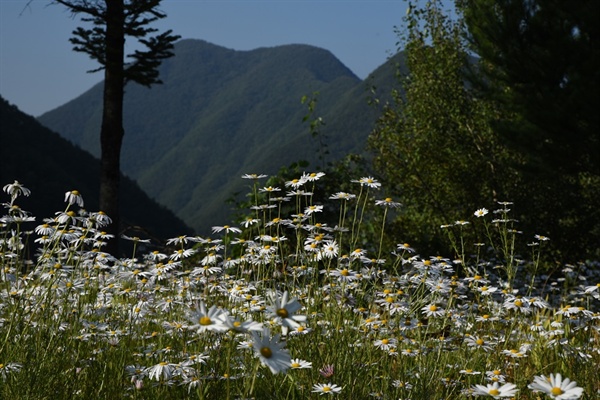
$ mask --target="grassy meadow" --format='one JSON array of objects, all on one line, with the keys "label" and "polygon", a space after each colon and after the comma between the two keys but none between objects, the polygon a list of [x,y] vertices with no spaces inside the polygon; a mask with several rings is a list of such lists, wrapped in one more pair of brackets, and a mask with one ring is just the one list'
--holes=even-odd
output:
[{"label": "grassy meadow", "polygon": [[[382,196],[382,186],[372,177],[356,178],[354,193],[330,193],[328,201],[335,201],[337,225],[323,223],[324,200],[313,195],[323,173],[306,173],[280,187],[263,187],[264,175],[245,174],[253,203],[241,224],[214,226],[210,237],[179,236],[159,245],[143,238],[125,237],[133,244],[129,258],[117,258],[102,251],[110,237],[103,230],[111,216],[85,210],[82,195],[75,190],[65,193],[65,209],[41,221],[17,206],[21,196],[36,195],[17,182],[4,186],[0,227],[0,399],[214,399],[468,399],[478,397],[526,399],[597,399],[600,393],[600,262],[549,265],[541,260],[551,238],[519,232],[508,202],[466,212],[464,220],[430,228],[445,230],[456,251],[453,255],[421,254],[402,238],[389,238],[385,225],[386,217],[401,211],[401,204]],[[381,215],[381,225],[366,231],[365,211],[372,208]],[[471,228],[481,233],[481,243],[468,243],[462,233]],[[516,247],[525,242],[528,254],[517,254]]]}]

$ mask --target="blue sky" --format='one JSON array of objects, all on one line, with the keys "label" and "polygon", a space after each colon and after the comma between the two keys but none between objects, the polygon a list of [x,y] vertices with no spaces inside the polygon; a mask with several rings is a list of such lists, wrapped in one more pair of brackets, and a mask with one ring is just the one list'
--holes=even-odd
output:
[{"label": "blue sky", "polygon": [[[397,37],[393,28],[401,27],[407,4],[404,0],[273,0],[269,1],[239,0],[162,0],[161,8],[168,16],[155,25],[161,31],[171,29],[185,39],[191,38],[200,39],[235,50],[243,50],[295,43],[309,44],[329,50],[358,76],[363,79],[397,50]],[[0,95],[26,113],[36,116],[59,106],[81,94],[102,79],[102,72],[91,74],[85,72],[98,66],[84,54],[74,52],[68,40],[76,26],[87,26],[70,15],[62,5],[50,5],[51,0],[35,0],[26,9],[27,0],[0,0]]]}]

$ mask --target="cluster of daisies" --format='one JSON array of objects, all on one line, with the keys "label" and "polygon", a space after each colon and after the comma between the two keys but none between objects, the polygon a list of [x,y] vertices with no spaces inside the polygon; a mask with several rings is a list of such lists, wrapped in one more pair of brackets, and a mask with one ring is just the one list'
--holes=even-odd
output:
[{"label": "cluster of daisies", "polygon": [[[371,195],[382,187],[372,176],[355,180],[358,194],[338,192],[328,198],[340,202],[339,225],[331,226],[319,221],[325,208],[315,200],[311,188],[324,174],[309,173],[285,183],[285,189],[259,185],[265,175],[249,174],[242,177],[253,181],[257,200],[240,226],[213,226],[213,237],[183,236],[169,239],[164,247],[128,258],[117,258],[102,250],[111,236],[102,230],[112,221],[102,212],[86,212],[82,195],[75,190],[65,193],[66,209],[40,222],[16,204],[17,199],[31,192],[17,181],[2,188],[10,200],[3,204],[7,214],[0,218],[0,330],[3,338],[17,326],[33,335],[49,324],[68,337],[68,343],[85,343],[96,353],[134,343],[123,367],[128,382],[118,382],[134,391],[183,386],[189,392],[204,390],[205,385],[242,382],[234,396],[247,396],[257,380],[265,382],[270,376],[293,375],[278,398],[285,398],[291,392],[357,398],[369,385],[344,379],[344,353],[354,354],[356,372],[377,377],[377,389],[368,392],[372,398],[437,398],[434,389],[456,397],[484,396],[509,399],[526,390],[555,399],[578,399],[584,395],[584,388],[559,373],[546,374],[536,355],[552,352],[557,364],[576,365],[593,371],[600,358],[599,270],[597,262],[565,266],[558,277],[529,275],[526,261],[517,261],[518,280],[507,279],[502,259],[479,260],[471,266],[442,256],[420,257],[407,242],[386,250],[357,244],[359,224],[350,218],[363,203],[391,210],[402,206],[390,198],[377,199]],[[0,351],[0,380],[7,382],[29,368],[24,359],[4,359],[6,341]],[[504,202],[490,225],[504,230],[508,211]],[[418,383],[427,372],[443,377],[429,389]],[[24,255],[28,241],[36,244],[35,256],[27,260]],[[463,363],[442,365],[435,363],[443,354]],[[149,240],[136,237],[123,237],[137,245],[149,246]],[[282,215],[283,205],[295,204],[294,213]],[[489,210],[480,208],[473,217],[485,218]],[[590,395],[598,395],[600,388],[589,382]],[[532,369],[541,373],[526,377],[521,374]],[[302,354],[312,354],[314,359],[295,358]],[[457,221],[453,226],[466,226],[470,221]],[[94,361],[90,355],[79,369]],[[327,353],[328,346],[344,351]],[[536,243],[549,240],[538,234]],[[323,366],[312,372],[315,361]]]},{"label": "cluster of daisies", "polygon": [[[561,374],[550,374],[549,378],[543,375],[534,377],[534,382],[527,386],[535,392],[542,393],[553,399],[579,399],[583,394],[583,388],[577,386],[577,382],[572,382],[567,378],[563,379]],[[485,386],[481,385],[477,385],[472,389],[474,395],[481,396],[488,396],[496,398],[514,398],[517,394],[518,390],[515,384],[509,383],[502,384],[495,382]]]}]

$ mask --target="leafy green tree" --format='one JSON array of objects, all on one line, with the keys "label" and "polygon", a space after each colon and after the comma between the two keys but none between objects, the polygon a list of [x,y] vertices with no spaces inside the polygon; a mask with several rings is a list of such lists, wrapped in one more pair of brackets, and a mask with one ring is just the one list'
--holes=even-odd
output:
[{"label": "leafy green tree", "polygon": [[[130,81],[149,87],[154,84],[161,83],[157,69],[162,60],[172,56],[173,42],[179,38],[170,30],[154,35],[158,31],[148,26],[153,22],[167,16],[158,10],[160,0],[107,0],[103,1],[73,0],[54,0],[76,15],[83,15],[83,21],[92,23],[92,28],[77,27],[70,40],[76,51],[86,53],[100,64],[99,68],[93,71],[104,70],[104,82],[103,111],[100,138],[101,144],[100,209],[107,213],[114,221],[108,231],[118,237],[119,223],[120,154],[124,132],[123,125],[123,101],[125,85]],[[125,57],[125,41],[128,37],[136,39],[145,46],[145,50],[137,50]],[[108,250],[116,254],[118,240],[112,240]]]},{"label": "leafy green tree", "polygon": [[598,106],[600,89],[600,49],[597,44],[600,34],[600,2],[593,0],[566,2],[558,0],[458,0],[457,5],[464,18],[467,38],[472,50],[480,59],[478,71],[481,79],[473,79],[480,96],[493,100],[509,111],[508,118],[499,118],[493,126],[509,147],[527,161],[519,168],[529,185],[525,193],[533,211],[541,218],[540,224],[564,254],[569,256],[598,255],[600,238],[600,134]]},{"label": "leafy green tree", "polygon": [[404,210],[395,221],[396,230],[404,233],[407,241],[414,240],[422,252],[448,252],[447,242],[438,227],[466,218],[476,210],[497,200],[505,200],[507,193],[506,182],[509,177],[514,182],[516,178],[511,170],[503,167],[507,162],[508,155],[496,138],[488,122],[498,116],[499,111],[490,103],[474,98],[470,88],[465,85],[464,74],[465,65],[473,61],[469,56],[463,40],[461,23],[445,15],[439,1],[432,1],[423,8],[412,6],[405,19],[407,31],[399,33],[404,50],[407,74],[398,73],[401,89],[393,91],[393,103],[384,105],[381,116],[369,139],[369,144],[375,155],[374,163],[381,176],[385,187],[398,195]]}]

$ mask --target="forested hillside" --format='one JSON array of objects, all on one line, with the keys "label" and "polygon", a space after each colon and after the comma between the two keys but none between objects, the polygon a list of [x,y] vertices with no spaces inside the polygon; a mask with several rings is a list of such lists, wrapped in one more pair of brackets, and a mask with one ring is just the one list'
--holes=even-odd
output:
[{"label": "forested hillside", "polygon": [[[99,161],[87,152],[82,150],[40,124],[34,118],[23,113],[4,99],[0,98],[0,176],[0,184],[5,185],[17,180],[32,191],[32,196],[20,199],[19,205],[22,209],[33,213],[39,223],[45,217],[54,217],[54,213],[65,209],[64,192],[77,189],[84,197],[86,210],[98,212],[98,182],[93,178],[99,176]],[[170,211],[149,198],[131,179],[123,177],[123,201],[121,206],[124,225],[137,230],[126,232],[133,236],[140,226],[146,235],[162,240],[191,230]]]},{"label": "forested hillside", "polygon": [[[299,160],[308,160],[312,169],[319,168],[320,141],[312,138],[308,123],[303,123],[303,118],[308,112],[307,106],[300,101],[303,96],[316,97],[318,104],[313,116],[323,116],[326,125],[320,130],[330,152],[325,161],[336,159],[350,152],[361,152],[378,113],[367,104],[371,86],[388,88],[394,81],[396,59],[391,60],[363,82],[328,51],[307,45],[290,45],[246,51],[234,51],[199,40],[182,40],[175,45],[175,57],[164,61],[160,69],[160,76],[164,83],[150,89],[134,85],[126,86],[124,123],[125,135],[122,156],[122,171],[136,180],[149,195],[168,207],[200,233],[211,225],[229,222],[229,211],[224,203],[231,195],[244,189],[240,176],[246,173],[275,174],[280,167]],[[40,122],[58,132],[70,141],[98,156],[102,83],[72,101],[39,117]]]}]

